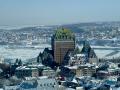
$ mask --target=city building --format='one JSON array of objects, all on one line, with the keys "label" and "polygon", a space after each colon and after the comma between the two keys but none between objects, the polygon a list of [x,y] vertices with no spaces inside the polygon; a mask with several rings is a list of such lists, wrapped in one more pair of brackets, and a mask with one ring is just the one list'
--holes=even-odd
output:
[{"label": "city building", "polygon": [[18,90],[62,90],[64,89],[61,89],[61,86],[60,88],[57,82],[54,78],[50,78],[43,76],[44,77],[32,78],[31,77],[24,81],[18,86]]},{"label": "city building", "polygon": [[67,67],[73,72],[75,73],[77,77],[86,76],[91,76],[96,73],[96,69],[95,65],[87,63],[88,64],[81,64],[77,66],[78,65],[70,66],[65,66]]},{"label": "city building", "polygon": [[81,49],[81,53],[85,54],[86,60],[85,59],[86,63],[90,63],[93,64],[98,65],[98,58],[95,52],[94,51],[93,47],[92,49],[88,41],[84,41],[82,51]]},{"label": "city building", "polygon": [[59,87],[59,86],[56,80],[52,78],[45,78],[44,79],[40,79],[36,80],[38,81],[38,86],[39,84],[38,90],[60,90],[58,89]]},{"label": "city building", "polygon": [[69,62],[69,65],[73,65],[71,66],[76,65],[85,64],[85,58],[86,60],[85,54],[76,54],[72,57],[71,55]]},{"label": "city building", "polygon": [[39,75],[38,68],[32,68],[25,66],[21,66],[17,68],[16,67],[15,74],[18,78],[29,77],[38,77]]},{"label": "city building", "polygon": [[13,86],[5,86],[4,85],[3,90],[17,90],[17,85]]},{"label": "city building", "polygon": [[54,55],[53,53],[54,59],[57,63],[61,65],[62,64],[66,54],[69,53],[69,52],[74,50],[75,48],[75,36],[70,30],[62,28],[62,29],[56,31],[54,35],[52,37],[52,48]]},{"label": "city building", "polygon": [[78,76],[91,76],[96,73],[96,67],[94,65],[90,64],[85,64],[87,65],[83,65],[79,66],[78,71],[77,69],[76,76],[80,77]]},{"label": "city building", "polygon": [[44,68],[42,72],[42,76],[55,77],[56,73],[54,70],[48,67]]}]

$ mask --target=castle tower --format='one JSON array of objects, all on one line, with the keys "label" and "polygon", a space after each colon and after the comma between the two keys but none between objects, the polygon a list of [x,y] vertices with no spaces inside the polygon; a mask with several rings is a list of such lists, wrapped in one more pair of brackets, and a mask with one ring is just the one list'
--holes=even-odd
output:
[{"label": "castle tower", "polygon": [[57,30],[53,36],[52,37],[52,49],[54,54],[52,55],[54,55],[54,59],[57,63],[61,65],[67,52],[72,51],[75,49],[75,36],[70,30],[62,28],[62,29]]}]

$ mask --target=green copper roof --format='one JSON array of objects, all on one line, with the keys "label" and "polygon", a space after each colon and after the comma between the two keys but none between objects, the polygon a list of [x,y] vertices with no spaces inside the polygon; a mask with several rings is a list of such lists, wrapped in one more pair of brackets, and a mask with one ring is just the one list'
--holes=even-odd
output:
[{"label": "green copper roof", "polygon": [[62,29],[57,30],[54,35],[55,39],[58,40],[74,40],[75,36],[74,35],[70,30],[62,28]]}]

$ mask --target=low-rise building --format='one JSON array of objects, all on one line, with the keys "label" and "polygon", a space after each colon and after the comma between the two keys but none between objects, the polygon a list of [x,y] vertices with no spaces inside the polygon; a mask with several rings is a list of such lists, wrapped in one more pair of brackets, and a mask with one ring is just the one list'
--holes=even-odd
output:
[{"label": "low-rise building", "polygon": [[76,74],[77,77],[84,76],[92,76],[95,72],[96,74],[96,69],[95,65],[91,64],[80,64],[82,65],[74,66],[68,66],[69,69]]},{"label": "low-rise building", "polygon": [[42,76],[55,77],[56,73],[55,71],[48,67],[44,68],[42,72]]},{"label": "low-rise building", "polygon": [[25,66],[21,66],[17,68],[16,67],[15,74],[18,78],[29,77],[38,77],[39,75],[39,73],[37,68],[32,68]]},{"label": "low-rise building", "polygon": [[56,80],[52,78],[43,78],[45,79],[40,79],[36,80],[38,81],[38,88],[37,86],[38,90],[60,90],[58,89],[59,87],[59,86]]},{"label": "low-rise building", "polygon": [[69,65],[78,65],[86,63],[85,62],[85,58],[86,60],[85,54],[78,54],[74,55],[73,57],[71,57],[69,61]]},{"label": "low-rise building", "polygon": [[105,71],[101,70],[97,72],[97,78],[102,78],[100,79],[108,78],[109,74],[108,71]]},{"label": "low-rise building", "polygon": [[21,83],[18,88],[20,90],[65,90],[63,88],[59,86],[56,80],[57,79],[51,78],[49,78],[45,76],[41,76],[43,77],[31,78],[30,78]]},{"label": "low-rise building", "polygon": [[92,64],[87,64],[83,65],[80,65],[78,68],[76,75],[76,76],[80,77],[78,76],[92,76],[95,72],[96,74],[96,67]]},{"label": "low-rise building", "polygon": [[3,90],[17,90],[17,85],[13,86],[5,86],[4,85]]}]

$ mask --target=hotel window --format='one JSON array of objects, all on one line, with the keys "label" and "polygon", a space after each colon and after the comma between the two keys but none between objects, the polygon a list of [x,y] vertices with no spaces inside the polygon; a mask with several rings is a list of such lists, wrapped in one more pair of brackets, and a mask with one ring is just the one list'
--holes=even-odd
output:
[{"label": "hotel window", "polygon": [[39,85],[42,87],[42,84]]},{"label": "hotel window", "polygon": [[49,84],[52,85],[52,83]]}]

